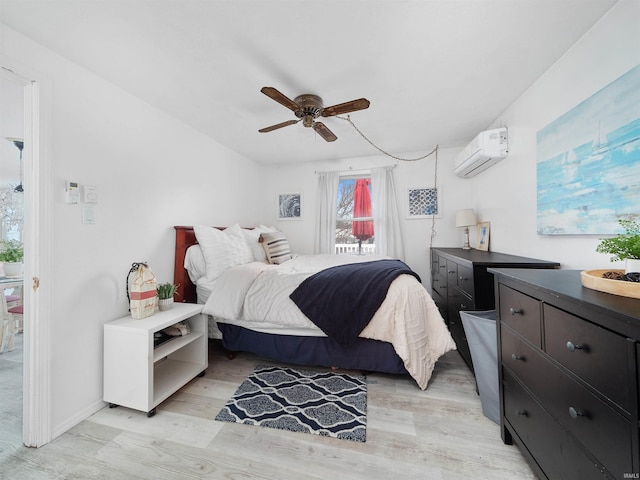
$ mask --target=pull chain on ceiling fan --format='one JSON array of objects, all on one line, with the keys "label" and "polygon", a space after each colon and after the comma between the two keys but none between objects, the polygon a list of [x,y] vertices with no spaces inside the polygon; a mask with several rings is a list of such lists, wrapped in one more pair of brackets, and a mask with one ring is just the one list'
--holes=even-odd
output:
[{"label": "pull chain on ceiling fan", "polygon": [[291,120],[260,129],[259,132],[264,133],[295,124],[302,121],[304,126],[313,128],[325,141],[332,142],[337,139],[336,135],[323,123],[315,120],[319,117],[329,117],[343,114],[365,109],[369,108],[370,103],[367,99],[363,98],[327,107],[323,107],[323,102],[321,97],[311,94],[305,94],[297,96],[293,101],[273,87],[262,87],[261,92],[287,108],[293,111],[298,120]]}]

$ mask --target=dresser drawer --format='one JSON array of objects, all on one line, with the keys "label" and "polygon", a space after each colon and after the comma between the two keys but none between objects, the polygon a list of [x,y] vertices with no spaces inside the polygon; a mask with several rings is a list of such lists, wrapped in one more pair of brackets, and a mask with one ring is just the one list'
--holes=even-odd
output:
[{"label": "dresser drawer", "polygon": [[447,282],[446,277],[436,272],[432,274],[432,290],[436,292],[446,299],[447,297]]},{"label": "dresser drawer", "polygon": [[472,298],[474,297],[474,292],[473,273],[472,269],[465,267],[461,265],[458,265],[457,272],[457,283],[458,287]]},{"label": "dresser drawer", "polygon": [[446,297],[444,297],[435,291],[433,291],[431,296],[439,310],[446,324],[448,319],[448,309]]},{"label": "dresser drawer", "polygon": [[537,300],[502,284],[499,285],[500,316],[500,320],[512,328],[535,345],[541,347],[541,314],[540,302]]},{"label": "dresser drawer", "polygon": [[437,271],[442,277],[446,279],[447,277],[447,262],[445,258],[441,256],[437,255],[435,255],[435,256],[437,260]]},{"label": "dresser drawer", "polygon": [[558,425],[554,420],[524,389],[509,373],[505,372],[503,379],[504,405],[504,416],[526,448],[539,464],[542,469],[550,479],[570,479],[601,480],[607,477],[602,474],[603,466],[591,460],[571,435]]},{"label": "dresser drawer", "polygon": [[513,333],[510,329],[503,327],[500,332],[501,337],[500,342],[502,358],[502,365],[518,378],[537,396],[542,394],[548,385],[546,369],[548,368],[548,364],[543,358],[540,353],[532,348],[529,344]]},{"label": "dresser drawer", "polygon": [[546,372],[547,380],[547,388],[543,390],[539,397],[548,410],[559,422],[564,428],[571,431],[572,435],[588,449],[617,478],[622,478],[623,472],[633,472],[632,463],[632,433],[631,422],[618,413],[588,390],[563,373],[557,368],[550,365]]},{"label": "dresser drawer", "polygon": [[457,278],[458,264],[450,260],[446,260],[446,272],[447,280],[450,284],[455,285],[457,285]]},{"label": "dresser drawer", "polygon": [[[629,421],[609,407],[586,389],[570,378],[560,369],[550,363],[526,343],[504,327],[501,331],[502,353],[502,363],[505,368],[504,376],[512,374],[527,386],[548,412],[601,462],[613,473],[618,472],[632,471],[631,433],[631,425]],[[509,413],[505,408],[505,416]]]},{"label": "dresser drawer", "polygon": [[457,311],[462,310],[475,310],[475,305],[474,300],[465,294],[465,293],[458,289],[450,286],[448,290],[448,295],[449,305],[456,309]]},{"label": "dresser drawer", "polygon": [[628,341],[624,338],[589,322],[551,306],[545,304],[543,309],[545,349],[548,354],[607,397],[630,413],[632,406],[632,401],[630,389],[628,365]]},{"label": "dresser drawer", "polygon": [[458,352],[473,372],[473,368],[471,355],[463,325],[460,316],[459,311],[453,307],[450,300],[449,305],[447,319],[447,325],[454,340],[455,341]]}]

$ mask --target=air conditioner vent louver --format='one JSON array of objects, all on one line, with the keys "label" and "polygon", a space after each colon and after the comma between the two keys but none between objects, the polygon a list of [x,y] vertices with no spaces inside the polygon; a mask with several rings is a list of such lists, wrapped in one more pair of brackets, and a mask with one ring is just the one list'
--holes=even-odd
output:
[{"label": "air conditioner vent louver", "polygon": [[455,161],[455,171],[456,175],[466,178],[472,177],[480,173],[506,157],[508,153],[508,148],[507,127],[484,131],[477,135],[469,144],[458,156]]}]

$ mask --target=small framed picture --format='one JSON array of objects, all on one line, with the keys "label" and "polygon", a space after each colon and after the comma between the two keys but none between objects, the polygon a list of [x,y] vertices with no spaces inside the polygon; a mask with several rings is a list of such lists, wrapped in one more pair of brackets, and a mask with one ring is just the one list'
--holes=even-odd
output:
[{"label": "small framed picture", "polygon": [[407,219],[433,218],[440,218],[440,201],[441,189],[438,185],[437,187],[416,187],[408,188],[406,197]]},{"label": "small framed picture", "polygon": [[490,222],[482,222],[477,224],[478,234],[477,250],[485,251],[489,251],[490,227]]},{"label": "small framed picture", "polygon": [[277,218],[280,220],[302,220],[302,193],[284,193],[278,194],[277,201]]}]

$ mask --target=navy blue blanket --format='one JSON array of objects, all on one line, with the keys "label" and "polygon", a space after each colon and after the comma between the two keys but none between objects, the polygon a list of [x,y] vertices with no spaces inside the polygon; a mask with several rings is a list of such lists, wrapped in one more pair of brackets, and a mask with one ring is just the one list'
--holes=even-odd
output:
[{"label": "navy blue blanket", "polygon": [[303,313],[330,338],[344,345],[355,342],[359,334],[367,325],[386,297],[388,289],[394,279],[403,274],[411,274],[420,282],[420,277],[400,260],[378,260],[374,261],[342,265],[326,269],[305,279],[290,296]]}]

